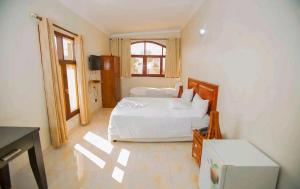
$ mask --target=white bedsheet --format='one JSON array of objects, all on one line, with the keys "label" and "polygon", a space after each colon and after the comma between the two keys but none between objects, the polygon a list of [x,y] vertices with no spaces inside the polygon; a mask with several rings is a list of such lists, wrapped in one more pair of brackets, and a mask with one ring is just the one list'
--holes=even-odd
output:
[{"label": "white bedsheet", "polygon": [[142,87],[135,87],[130,90],[130,96],[137,97],[163,97],[167,98],[176,97],[178,94],[178,89],[174,88],[160,88]]},{"label": "white bedsheet", "polygon": [[191,137],[193,129],[207,127],[209,123],[209,117],[208,115],[201,117],[193,108],[190,103],[183,108],[172,108],[171,104],[177,101],[181,103],[181,99],[177,98],[156,98],[134,97],[126,97],[119,102],[112,112],[110,119],[108,131],[108,135],[115,135],[122,139],[139,138],[161,138],[184,137]]}]

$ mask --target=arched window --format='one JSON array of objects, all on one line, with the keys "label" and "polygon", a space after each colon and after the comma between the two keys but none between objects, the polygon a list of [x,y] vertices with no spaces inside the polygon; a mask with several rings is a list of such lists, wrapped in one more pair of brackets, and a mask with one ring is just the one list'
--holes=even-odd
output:
[{"label": "arched window", "polygon": [[149,41],[138,41],[140,42],[135,42],[131,44],[131,72],[132,76],[139,76],[160,77],[164,77],[165,71],[165,63],[166,47],[163,45],[155,42]]}]

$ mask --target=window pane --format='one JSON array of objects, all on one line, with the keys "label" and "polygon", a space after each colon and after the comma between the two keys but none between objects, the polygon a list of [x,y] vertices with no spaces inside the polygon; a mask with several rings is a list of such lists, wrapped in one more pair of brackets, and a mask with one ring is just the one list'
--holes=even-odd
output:
[{"label": "window pane", "polygon": [[131,70],[132,68],[131,73],[134,74],[143,74],[143,58],[133,57],[131,59]]},{"label": "window pane", "polygon": [[165,74],[165,58],[163,58],[163,60],[162,67],[163,65],[162,70],[162,74]]},{"label": "window pane", "polygon": [[63,46],[64,60],[73,60],[74,55],[73,52],[73,40],[66,38],[63,37]]},{"label": "window pane", "polygon": [[146,43],[146,54],[149,55],[162,55],[162,46],[152,43]]},{"label": "window pane", "polygon": [[166,55],[166,49],[167,48],[163,47],[163,55]]},{"label": "window pane", "polygon": [[70,110],[72,112],[78,109],[77,91],[76,73],[76,66],[72,64],[67,64],[66,66],[67,74],[68,90],[69,94]]},{"label": "window pane", "polygon": [[144,44],[143,42],[141,43],[136,43],[131,45],[131,54],[134,55],[144,55]]},{"label": "window pane", "polygon": [[147,74],[160,74],[160,58],[147,58]]}]

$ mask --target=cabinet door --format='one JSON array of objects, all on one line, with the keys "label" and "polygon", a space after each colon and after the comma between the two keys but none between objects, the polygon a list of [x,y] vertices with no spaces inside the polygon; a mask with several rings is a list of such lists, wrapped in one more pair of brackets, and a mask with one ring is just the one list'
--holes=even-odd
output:
[{"label": "cabinet door", "polygon": [[111,57],[109,56],[101,56],[101,61],[103,65],[103,70],[109,70],[113,69],[111,61]]},{"label": "cabinet door", "polygon": [[101,79],[102,77],[101,85],[102,101],[103,107],[114,107],[116,103],[115,101],[114,88],[114,79],[110,77],[111,75],[111,71],[108,71],[105,70],[101,71]]},{"label": "cabinet door", "polygon": [[113,56],[101,56],[102,61],[104,65],[104,70],[101,71],[101,81],[102,97],[102,101],[103,107],[115,107],[115,106],[118,100],[119,102],[120,96],[120,70],[119,57]]}]

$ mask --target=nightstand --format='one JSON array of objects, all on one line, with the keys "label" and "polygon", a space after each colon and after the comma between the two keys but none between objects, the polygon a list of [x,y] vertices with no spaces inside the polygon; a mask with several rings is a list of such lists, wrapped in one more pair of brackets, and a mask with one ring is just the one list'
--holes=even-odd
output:
[{"label": "nightstand", "polygon": [[201,162],[202,150],[203,140],[210,139],[222,139],[222,137],[219,125],[219,113],[216,111],[211,111],[210,114],[210,121],[208,129],[206,134],[204,135],[203,136],[197,128],[197,130],[193,130],[193,138],[192,151],[192,155],[194,158],[197,164],[200,166]]},{"label": "nightstand", "polygon": [[200,165],[202,152],[202,148],[203,140],[205,139],[203,135],[200,134],[199,130],[194,130],[193,133],[193,138],[192,151],[192,155],[194,158],[197,164]]}]

